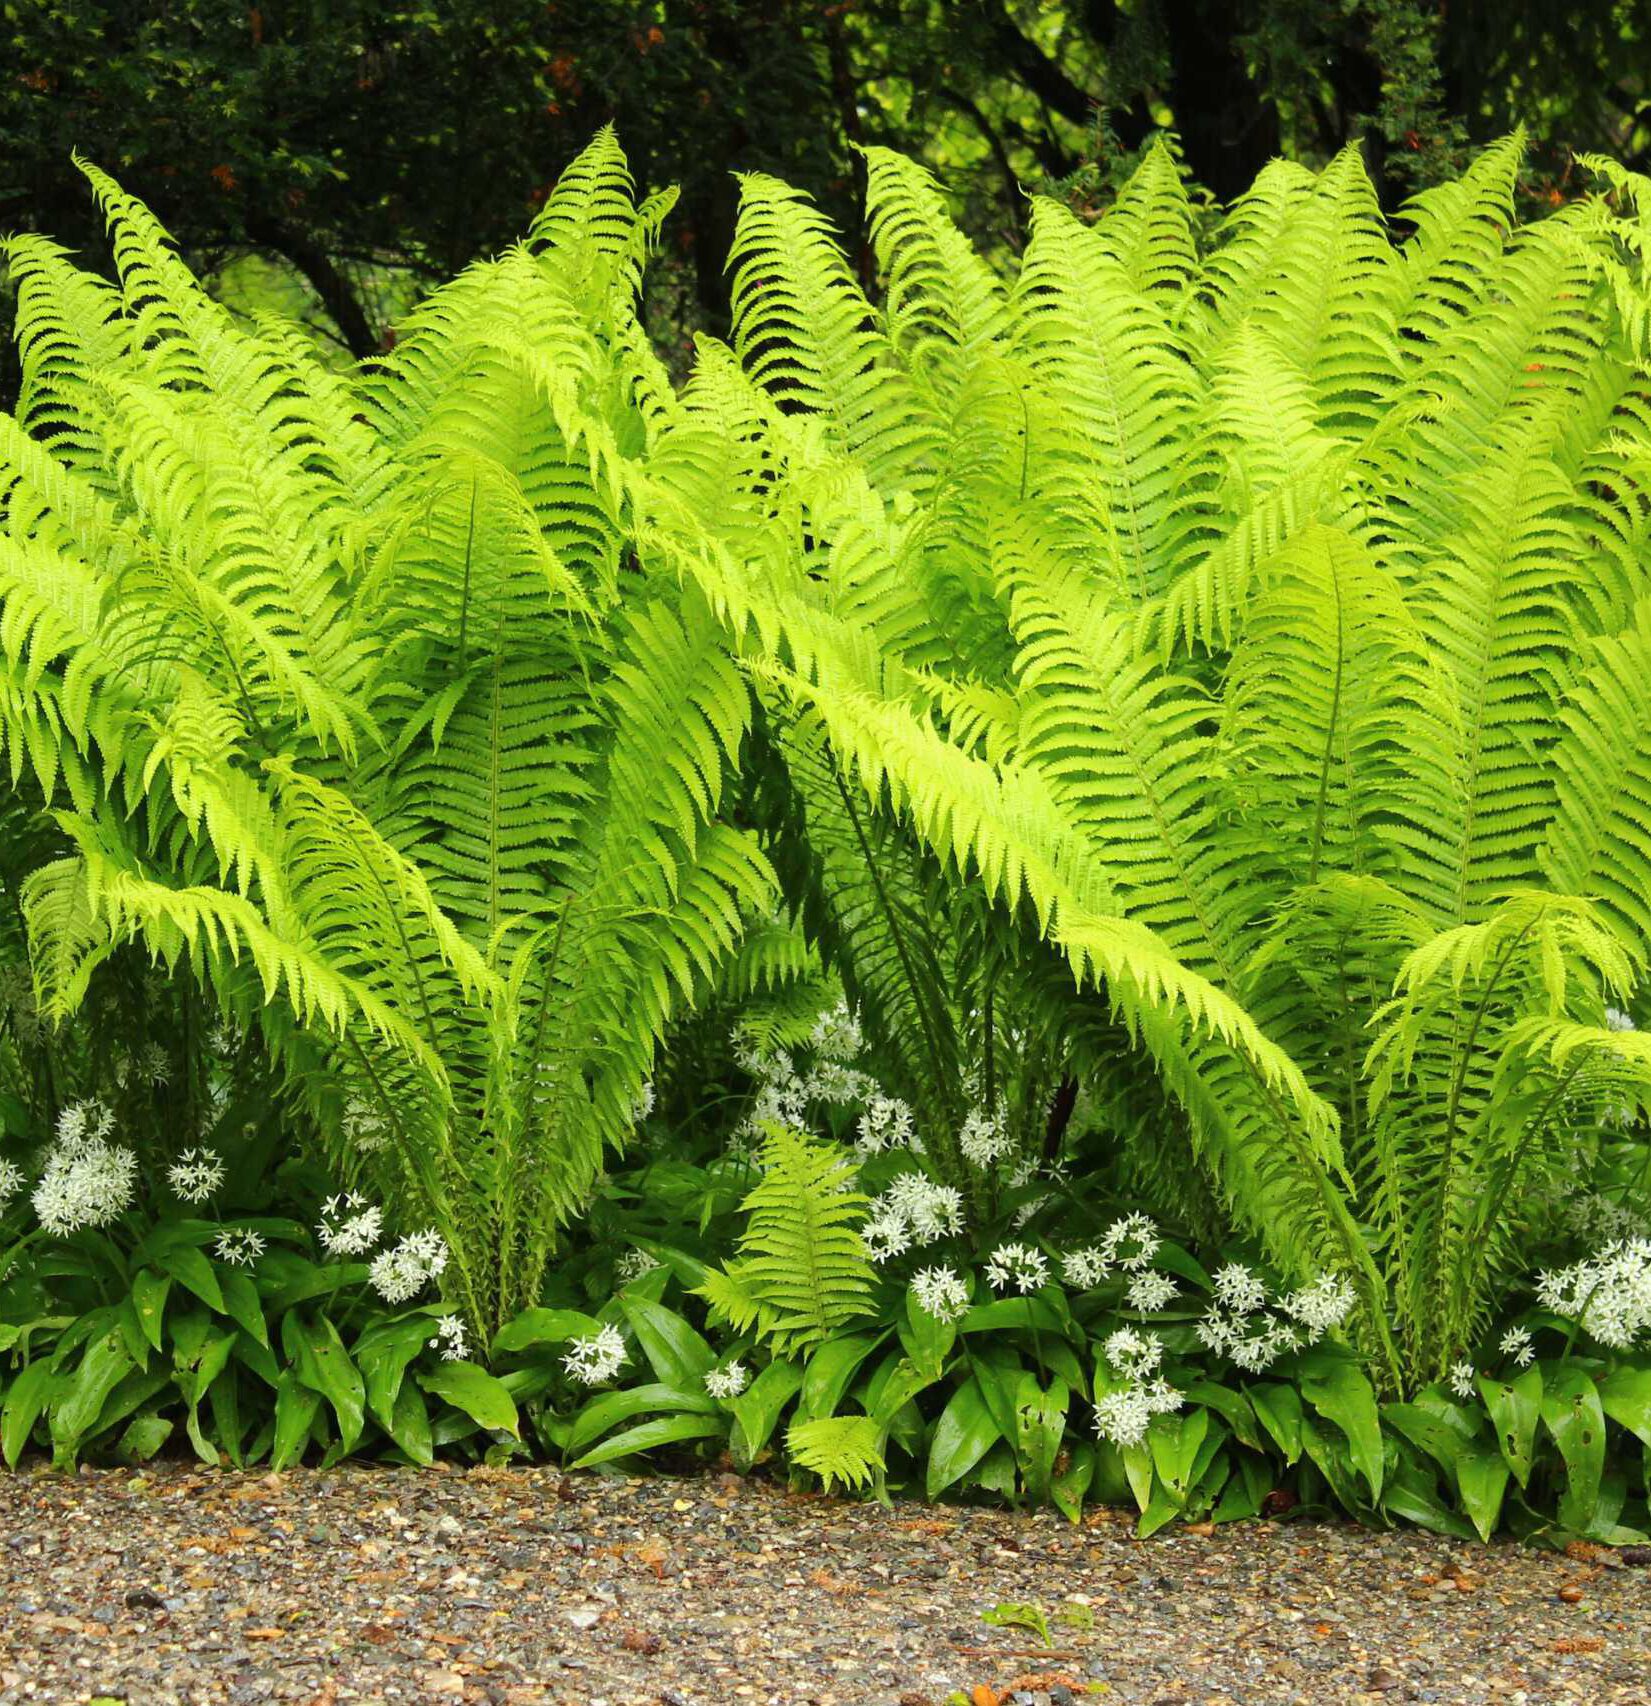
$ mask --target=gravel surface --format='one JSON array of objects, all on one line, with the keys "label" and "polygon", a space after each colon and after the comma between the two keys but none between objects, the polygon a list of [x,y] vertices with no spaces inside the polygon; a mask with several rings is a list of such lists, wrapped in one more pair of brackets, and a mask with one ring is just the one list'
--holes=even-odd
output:
[{"label": "gravel surface", "polygon": [[[363,1469],[258,1476],[153,1466],[145,1472],[0,1475],[0,1702],[119,1699],[132,1702],[387,1701],[554,1702],[557,1706],[940,1705],[957,1688],[981,1706],[1083,1700],[1162,1703],[1646,1701],[1651,1698],[1651,1571],[1583,1546],[1566,1555],[1304,1523],[1233,1526],[1135,1541],[1123,1513],[1099,1512],[1074,1528],[1055,1515],[830,1501],[735,1477],[633,1480],[521,1470],[422,1472]],[[981,1616],[1003,1601],[1035,1602],[1050,1619],[1051,1649],[1026,1629],[988,1625]]]}]

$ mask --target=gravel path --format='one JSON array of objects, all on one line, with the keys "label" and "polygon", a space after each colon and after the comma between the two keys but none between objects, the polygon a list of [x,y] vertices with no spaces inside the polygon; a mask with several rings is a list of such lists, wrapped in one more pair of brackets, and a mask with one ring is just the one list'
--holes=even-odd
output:
[{"label": "gravel path", "polygon": [[[1263,1524],[1135,1541],[1122,1513],[1100,1512],[1075,1529],[1054,1515],[841,1503],[736,1478],[624,1480],[524,1470],[241,1475],[152,1466],[147,1472],[0,1476],[0,1702],[118,1700],[136,1703],[409,1701],[552,1702],[559,1706],[722,1706],[745,1701],[793,1706],[938,1706],[960,1687],[974,1701],[1064,1706],[1071,1699],[1161,1703],[1646,1701],[1651,1695],[1651,1572],[1609,1556],[1466,1548],[1417,1534],[1377,1535],[1321,1524]],[[987,1625],[981,1614],[1006,1600],[1035,1602],[1049,1616],[1052,1650],[1026,1629]]]}]

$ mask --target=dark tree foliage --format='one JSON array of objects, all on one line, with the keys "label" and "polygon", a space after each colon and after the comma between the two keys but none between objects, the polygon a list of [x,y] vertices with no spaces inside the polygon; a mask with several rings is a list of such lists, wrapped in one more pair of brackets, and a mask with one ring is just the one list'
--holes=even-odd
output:
[{"label": "dark tree foliage", "polygon": [[1643,166],[1651,34],[1619,0],[1026,0],[260,0],[0,0],[0,228],[36,229],[95,253],[97,216],[70,156],[78,149],[148,202],[205,271],[248,252],[277,259],[299,279],[316,325],[355,357],[380,349],[400,308],[427,283],[516,237],[580,143],[602,122],[615,120],[640,179],[683,187],[653,301],[661,341],[727,325],[726,256],[738,190],[731,172],[762,168],[808,189],[847,230],[858,224],[858,142],[881,142],[924,157],[957,195],[965,225],[984,241],[1019,247],[1024,187],[1068,186],[1077,205],[1101,204],[1153,131],[1174,129],[1191,175],[1224,200],[1279,151],[1316,163],[1357,136],[1390,203],[1459,166],[1465,144],[1528,122],[1543,166],[1527,188],[1550,199],[1566,195],[1569,148],[1600,148]]}]

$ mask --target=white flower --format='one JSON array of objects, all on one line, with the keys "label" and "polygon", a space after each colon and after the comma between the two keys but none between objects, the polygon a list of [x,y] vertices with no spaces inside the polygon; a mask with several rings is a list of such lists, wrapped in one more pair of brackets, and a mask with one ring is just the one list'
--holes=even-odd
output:
[{"label": "white flower", "polygon": [[[48,1151],[44,1169],[32,1193],[31,1202],[44,1230],[57,1237],[85,1228],[110,1225],[130,1204],[135,1192],[138,1164],[133,1150],[82,1134],[59,1142]],[[98,1122],[92,1129],[107,1131],[113,1122]]]},{"label": "white flower", "polygon": [[1244,1314],[1263,1308],[1266,1300],[1266,1288],[1258,1275],[1244,1264],[1233,1262],[1214,1273],[1212,1284],[1215,1297],[1220,1304],[1237,1314]]},{"label": "white flower", "polygon": [[958,1135],[958,1146],[965,1159],[978,1168],[988,1169],[1009,1152],[1011,1144],[1002,1115],[975,1110],[968,1115]]},{"label": "white flower", "polygon": [[745,1389],[749,1381],[749,1372],[739,1361],[733,1360],[718,1368],[714,1368],[706,1373],[704,1381],[707,1392],[712,1396],[721,1400],[728,1400],[738,1397]]},{"label": "white flower", "polygon": [[904,1253],[909,1246],[908,1223],[897,1211],[885,1207],[870,1216],[861,1228],[861,1237],[870,1260],[880,1264]]},{"label": "white flower", "polygon": [[1113,1332],[1104,1342],[1103,1353],[1106,1361],[1117,1374],[1132,1381],[1142,1381],[1156,1372],[1162,1360],[1164,1349],[1163,1342],[1154,1334],[1140,1332],[1131,1328],[1122,1328]]},{"label": "white flower", "polygon": [[1521,1368],[1529,1365],[1534,1359],[1535,1354],[1531,1335],[1526,1329],[1519,1327],[1509,1329],[1500,1342],[1500,1348],[1503,1354],[1512,1358],[1516,1365]]},{"label": "white flower", "polygon": [[393,1129],[391,1119],[384,1110],[360,1096],[351,1096],[346,1103],[342,1118],[342,1134],[346,1142],[360,1153],[369,1154],[384,1149],[389,1142]]},{"label": "white flower", "polygon": [[26,1176],[20,1168],[10,1161],[0,1158],[0,1207],[2,1207],[21,1190],[26,1182]]},{"label": "white flower", "polygon": [[1145,1438],[1153,1413],[1147,1393],[1139,1387],[1131,1386],[1103,1395],[1095,1404],[1096,1429],[1100,1437],[1119,1447],[1126,1447],[1138,1444]]},{"label": "white flower", "polygon": [[1169,1413],[1183,1408],[1186,1395],[1161,1378],[1156,1378],[1144,1388],[1147,1404],[1153,1413]]},{"label": "white flower", "polygon": [[449,1315],[437,1319],[435,1336],[428,1341],[429,1348],[439,1348],[443,1360],[454,1361],[467,1359],[469,1353],[465,1325],[460,1317]]},{"label": "white flower", "polygon": [[226,1172],[220,1156],[213,1150],[192,1148],[183,1152],[168,1170],[167,1177],[173,1191],[181,1200],[193,1204],[199,1204],[214,1195],[225,1183]]},{"label": "white flower", "polygon": [[69,1149],[107,1140],[114,1129],[114,1115],[107,1105],[98,1098],[86,1098],[66,1106],[59,1114],[56,1129],[56,1141],[61,1148]]},{"label": "white flower", "polygon": [[968,1311],[970,1301],[968,1284],[951,1268],[944,1265],[919,1270],[912,1279],[910,1289],[918,1304],[926,1313],[943,1323],[953,1323]]},{"label": "white flower", "polygon": [[1310,1340],[1315,1341],[1330,1329],[1340,1324],[1352,1310],[1356,1301],[1356,1294],[1350,1282],[1338,1275],[1323,1275],[1310,1287],[1294,1292],[1282,1300],[1281,1307],[1307,1329]]},{"label": "white flower", "polygon": [[1248,1372],[1258,1372],[1269,1366],[1279,1354],[1279,1348],[1270,1330],[1255,1335],[1238,1337],[1229,1347],[1228,1354],[1237,1367]]},{"label": "white flower", "polygon": [[582,1384],[595,1386],[611,1380],[627,1358],[623,1334],[610,1323],[602,1327],[595,1335],[573,1339],[562,1361],[567,1373]]},{"label": "white flower", "polygon": [[1631,1349],[1642,1334],[1651,1331],[1651,1240],[1631,1236],[1606,1245],[1591,1258],[1558,1272],[1539,1274],[1536,1294],[1544,1307],[1577,1321],[1596,1341],[1615,1349]]},{"label": "white flower", "polygon": [[1604,1013],[1605,1028],[1614,1032],[1625,1032],[1632,1031],[1636,1028],[1632,1017],[1625,1012],[1614,1007],[1606,1006]]},{"label": "white flower", "polygon": [[1174,1280],[1156,1271],[1146,1271],[1134,1277],[1125,1293],[1129,1308],[1144,1312],[1150,1312],[1162,1309],[1178,1294],[1178,1288]]},{"label": "white flower", "polygon": [[1048,1280],[1048,1265],[1045,1256],[1033,1247],[1011,1243],[1000,1245],[986,1265],[985,1271],[988,1282],[995,1290],[1001,1291],[1013,1286],[1023,1294],[1038,1291]]},{"label": "white flower", "polygon": [[814,1052],[825,1060],[842,1062],[853,1061],[863,1049],[863,1037],[858,1017],[848,1009],[846,1001],[838,1000],[837,1005],[818,1016],[809,1040]]},{"label": "white flower", "polygon": [[132,1066],[132,1074],[142,1084],[153,1087],[166,1084],[170,1076],[170,1064],[166,1051],[159,1044],[151,1042],[142,1048]]},{"label": "white flower", "polygon": [[225,1227],[218,1234],[214,1243],[214,1252],[218,1259],[236,1266],[251,1266],[266,1250],[265,1240],[255,1231],[249,1228]]},{"label": "white flower", "polygon": [[448,1256],[446,1245],[438,1233],[431,1229],[404,1237],[394,1248],[383,1251],[374,1259],[369,1272],[369,1282],[388,1303],[397,1304],[411,1301],[444,1271]]},{"label": "white flower", "polygon": [[1110,1269],[1109,1261],[1098,1247],[1088,1246],[1065,1252],[1060,1258],[1062,1273],[1067,1284],[1078,1290],[1088,1290],[1102,1283]]},{"label": "white flower", "polygon": [[917,1243],[931,1243],[944,1236],[961,1233],[964,1227],[963,1198],[957,1189],[936,1183],[920,1172],[903,1173],[892,1181],[877,1203],[887,1206],[909,1222],[912,1236]]},{"label": "white flower", "polygon": [[1216,1309],[1196,1324],[1195,1331],[1200,1341],[1206,1348],[1219,1354],[1229,1354],[1232,1346],[1246,1336],[1246,1324],[1241,1318],[1225,1316]]},{"label": "white flower", "polygon": [[652,1078],[644,1078],[632,1100],[631,1111],[632,1124],[639,1123],[652,1113],[655,1105],[655,1092]]},{"label": "white flower", "polygon": [[1112,1223],[1102,1241],[1101,1250],[1107,1260],[1130,1272],[1139,1272],[1150,1265],[1162,1242],[1154,1222],[1143,1213],[1136,1211]]},{"label": "white flower", "polygon": [[620,1255],[615,1264],[615,1280],[622,1287],[631,1283],[661,1265],[654,1257],[644,1250],[633,1248]]},{"label": "white flower", "polygon": [[325,1203],[316,1229],[318,1241],[327,1253],[336,1256],[364,1255],[375,1247],[382,1233],[383,1210],[353,1191],[346,1195],[335,1195]]},{"label": "white flower", "polygon": [[1448,1385],[1455,1396],[1464,1399],[1472,1399],[1476,1394],[1475,1370],[1472,1364],[1466,1361],[1458,1361],[1452,1365],[1448,1375]]},{"label": "white flower", "polygon": [[863,1156],[881,1153],[887,1149],[908,1147],[913,1134],[913,1114],[909,1106],[901,1100],[874,1093],[868,1101],[857,1122],[856,1150]]}]

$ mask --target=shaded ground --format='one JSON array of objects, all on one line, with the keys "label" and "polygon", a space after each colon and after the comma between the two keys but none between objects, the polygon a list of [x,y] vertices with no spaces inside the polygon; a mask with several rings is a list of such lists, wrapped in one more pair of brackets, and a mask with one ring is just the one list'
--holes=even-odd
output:
[{"label": "shaded ground", "polygon": [[[736,1478],[630,1481],[524,1470],[234,1475],[164,1467],[66,1477],[0,1475],[0,1703],[118,1698],[133,1702],[385,1701],[554,1702],[561,1706],[697,1706],[741,1702],[851,1706],[939,1705],[954,1688],[1019,1688],[1018,1699],[1061,1706],[1091,1680],[1107,1684],[1100,1701],[1181,1703],[1646,1701],[1651,1695],[1651,1572],[1608,1559],[1496,1548],[1480,1552],[1419,1535],[1371,1535],[1338,1526],[1262,1524],[1134,1541],[1122,1516],[1103,1512],[1075,1529],[1056,1516],[831,1502]],[[980,1614],[1004,1600],[1036,1602],[1051,1618],[1052,1653],[1025,1630],[985,1625]]]}]

